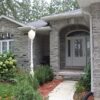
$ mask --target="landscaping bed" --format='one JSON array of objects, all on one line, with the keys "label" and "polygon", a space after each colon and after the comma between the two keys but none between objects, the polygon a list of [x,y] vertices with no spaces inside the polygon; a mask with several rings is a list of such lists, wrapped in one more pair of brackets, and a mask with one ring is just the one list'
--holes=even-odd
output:
[{"label": "landscaping bed", "polygon": [[[15,58],[13,54],[11,53],[5,53],[0,55],[0,100],[43,100],[43,98],[40,93],[38,89],[42,86],[43,86],[44,85],[45,88],[46,84],[45,86],[44,84],[48,83],[49,85],[51,81],[52,87],[52,89],[60,82],[56,81],[52,81],[54,78],[53,72],[51,68],[51,66],[45,65],[40,65],[34,72],[34,77],[27,72],[25,70],[18,67],[17,68],[17,63]],[[50,91],[51,89],[49,86],[48,90]]]},{"label": "landscaping bed", "polygon": [[51,91],[64,80],[57,80],[55,79],[50,82],[46,83],[39,87],[40,94],[44,97],[42,98],[46,98]]},{"label": "landscaping bed", "polygon": [[[89,93],[90,92],[83,92],[79,93],[75,93],[73,99],[76,100],[83,100],[81,99]],[[90,100],[94,100],[94,98],[95,97],[91,96],[87,99]]]},{"label": "landscaping bed", "polygon": [[73,98],[75,100],[84,100],[86,99],[82,99],[85,98],[83,97],[88,98],[87,100],[94,100],[94,97],[90,95],[90,94],[94,95],[91,93],[87,91],[91,91],[91,66],[89,63],[85,68],[84,73],[85,73],[77,83],[76,86],[76,91]]}]

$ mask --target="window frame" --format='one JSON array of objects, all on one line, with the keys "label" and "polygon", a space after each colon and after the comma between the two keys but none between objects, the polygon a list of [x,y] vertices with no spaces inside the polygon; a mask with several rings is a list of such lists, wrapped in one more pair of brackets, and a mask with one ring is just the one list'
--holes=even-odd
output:
[{"label": "window frame", "polygon": [[5,40],[0,40],[0,46],[1,44],[0,52],[2,55],[3,51],[3,47],[2,49],[3,45],[3,42],[7,42],[7,51],[10,51],[10,45],[9,47],[10,42],[13,42],[15,40],[13,39],[3,39]]}]

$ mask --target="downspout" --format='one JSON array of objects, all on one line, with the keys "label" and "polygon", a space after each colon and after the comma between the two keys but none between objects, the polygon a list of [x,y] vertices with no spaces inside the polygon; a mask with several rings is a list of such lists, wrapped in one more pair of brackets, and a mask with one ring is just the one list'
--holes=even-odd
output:
[{"label": "downspout", "polygon": [[91,59],[91,92],[93,92],[93,39],[92,26],[92,17],[90,13],[83,11],[82,10],[83,14],[84,14],[89,16],[90,20],[90,47]]}]

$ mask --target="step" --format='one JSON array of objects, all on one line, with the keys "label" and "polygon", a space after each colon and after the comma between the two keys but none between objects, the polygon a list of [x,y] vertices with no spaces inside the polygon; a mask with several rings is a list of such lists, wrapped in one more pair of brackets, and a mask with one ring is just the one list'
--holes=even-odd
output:
[{"label": "step", "polygon": [[63,67],[62,71],[63,70],[84,70],[84,66],[66,66],[68,67]]},{"label": "step", "polygon": [[72,80],[76,81],[80,79],[82,76],[83,74],[84,76],[84,72],[80,70],[62,70],[56,73],[56,78],[62,78],[66,80]]}]

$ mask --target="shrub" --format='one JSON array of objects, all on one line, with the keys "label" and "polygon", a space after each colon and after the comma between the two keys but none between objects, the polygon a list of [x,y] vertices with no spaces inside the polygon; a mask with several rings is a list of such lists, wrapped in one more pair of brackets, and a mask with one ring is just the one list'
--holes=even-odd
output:
[{"label": "shrub", "polygon": [[52,80],[54,76],[53,73],[53,72],[50,66],[46,65],[45,65],[38,66],[38,69],[36,69],[35,74],[36,79],[37,79],[40,85],[42,85],[42,84]]},{"label": "shrub", "polygon": [[0,54],[0,79],[3,80],[9,80],[15,77],[16,65],[16,61],[13,54],[11,53],[3,53],[5,54]]},{"label": "shrub", "polygon": [[84,74],[76,85],[76,92],[90,91],[91,87],[91,66],[89,65],[87,65],[85,69],[85,74]]},{"label": "shrub", "polygon": [[38,80],[34,77],[32,77],[31,74],[28,78],[28,80],[30,84],[33,88],[35,90],[37,90],[39,86]]},{"label": "shrub", "polygon": [[38,92],[37,90],[38,86],[38,83],[36,79],[34,78],[33,80],[32,76],[31,76],[27,74],[23,75],[25,76],[20,77],[19,81],[16,88],[15,96],[17,100],[42,100],[42,98]]}]

